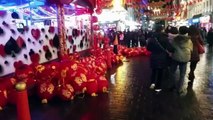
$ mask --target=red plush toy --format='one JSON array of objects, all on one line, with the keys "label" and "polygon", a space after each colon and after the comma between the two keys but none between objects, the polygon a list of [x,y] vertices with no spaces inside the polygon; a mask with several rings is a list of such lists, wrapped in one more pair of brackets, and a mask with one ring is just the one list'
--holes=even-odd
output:
[{"label": "red plush toy", "polygon": [[54,95],[55,85],[54,87],[53,83],[46,81],[48,82],[44,82],[38,85],[38,93],[39,97],[43,100],[40,102],[44,103],[48,103],[48,99],[49,101]]},{"label": "red plush toy", "polygon": [[24,65],[22,61],[19,61],[14,63],[15,71],[15,76],[18,81],[21,81],[26,82],[27,86],[27,88],[30,88],[35,85],[36,80],[34,78],[34,72],[32,68],[31,67],[31,66],[25,64]]},{"label": "red plush toy", "polygon": [[109,92],[108,91],[108,82],[106,78],[107,77],[101,76],[97,76],[98,88],[98,92],[105,93]]},{"label": "red plush toy", "polygon": [[96,78],[97,75],[93,72],[90,72],[87,76],[88,80],[87,81],[87,91],[86,92],[92,96],[97,96],[98,86],[98,84]]},{"label": "red plush toy", "polygon": [[8,98],[7,97],[7,90],[5,89],[0,89],[0,110],[4,109],[3,108],[7,103]]},{"label": "red plush toy", "polygon": [[62,100],[67,101],[75,99],[74,98],[74,88],[69,84],[64,84],[66,85],[59,86],[58,93],[59,96]]}]

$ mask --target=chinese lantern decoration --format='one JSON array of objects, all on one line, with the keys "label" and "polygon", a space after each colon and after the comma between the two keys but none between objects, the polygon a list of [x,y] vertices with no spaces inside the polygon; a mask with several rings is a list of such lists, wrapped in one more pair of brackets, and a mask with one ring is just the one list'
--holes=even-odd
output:
[{"label": "chinese lantern decoration", "polygon": [[97,16],[92,16],[92,22],[94,23],[98,22],[98,20]]},{"label": "chinese lantern decoration", "polygon": [[102,13],[102,9],[98,8],[95,10],[96,14],[100,15]]},{"label": "chinese lantern decoration", "polygon": [[101,29],[100,28],[99,25],[94,25],[93,28],[93,30],[97,31]]}]

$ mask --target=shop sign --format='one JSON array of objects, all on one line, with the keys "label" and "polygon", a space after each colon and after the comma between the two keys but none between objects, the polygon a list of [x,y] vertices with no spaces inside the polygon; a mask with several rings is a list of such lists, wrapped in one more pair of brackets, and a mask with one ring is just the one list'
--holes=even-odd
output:
[{"label": "shop sign", "polygon": [[203,23],[209,23],[211,18],[210,18],[209,14],[208,16],[200,17],[200,22]]},{"label": "shop sign", "polygon": [[191,21],[194,23],[199,23],[200,19],[198,18],[196,18]]}]

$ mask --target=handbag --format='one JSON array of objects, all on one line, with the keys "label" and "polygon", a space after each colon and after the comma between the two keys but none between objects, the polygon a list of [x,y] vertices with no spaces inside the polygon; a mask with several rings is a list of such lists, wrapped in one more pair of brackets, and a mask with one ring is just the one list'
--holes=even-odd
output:
[{"label": "handbag", "polygon": [[198,46],[198,53],[201,54],[205,53],[205,51],[204,46],[199,43]]}]

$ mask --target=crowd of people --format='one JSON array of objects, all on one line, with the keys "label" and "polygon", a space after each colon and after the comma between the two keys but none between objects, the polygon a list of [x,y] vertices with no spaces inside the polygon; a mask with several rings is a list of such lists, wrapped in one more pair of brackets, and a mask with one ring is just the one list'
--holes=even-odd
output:
[{"label": "crowd of people", "polygon": [[[169,83],[170,81],[169,88],[170,90],[175,91],[180,94],[183,93],[183,85],[185,81],[186,71],[188,62],[190,65],[190,69],[188,75],[188,87],[192,88],[195,77],[195,76],[194,72],[198,63],[200,59],[200,54],[204,53],[204,39],[206,39],[209,46],[212,46],[213,40],[213,35],[212,37],[213,32],[211,27],[210,29],[206,36],[202,34],[201,29],[196,27],[192,25],[192,26],[188,27],[186,26],[182,26],[178,28],[170,26],[165,29],[161,26],[156,27],[156,28],[155,32],[151,35],[153,36],[147,40],[147,49],[152,52],[150,60],[150,62],[152,70],[151,83],[150,88],[153,89],[158,92],[161,91],[161,84],[163,81],[166,70],[170,75],[169,76]],[[177,68],[179,68],[179,74],[176,74]],[[177,78],[178,80],[175,79]]]}]

